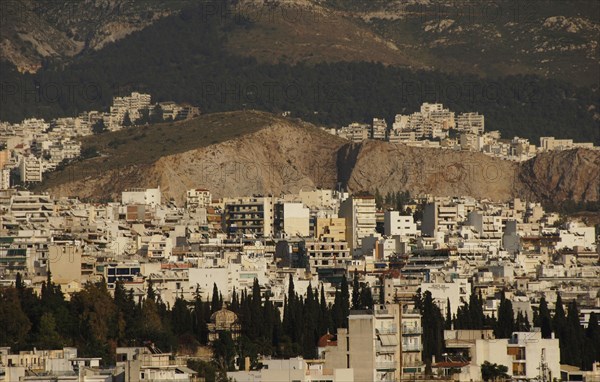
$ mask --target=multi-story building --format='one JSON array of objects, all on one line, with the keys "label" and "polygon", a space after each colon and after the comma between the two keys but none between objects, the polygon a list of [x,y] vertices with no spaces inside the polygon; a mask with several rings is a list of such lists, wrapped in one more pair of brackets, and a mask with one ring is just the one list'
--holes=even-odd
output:
[{"label": "multi-story building", "polygon": [[462,113],[457,116],[456,121],[456,128],[458,131],[480,135],[484,133],[485,125],[484,120],[484,116],[476,112],[469,113]]},{"label": "multi-story building", "polygon": [[161,195],[160,186],[154,189],[130,189],[122,192],[122,204],[125,205],[130,204],[149,205],[153,206],[161,204]]},{"label": "multi-story building", "polygon": [[277,202],[274,207],[274,222],[275,234],[288,237],[293,236],[306,237],[310,235],[310,210],[300,202]]},{"label": "multi-story building", "polygon": [[401,318],[400,305],[393,304],[391,305],[376,305],[372,311],[351,311],[348,320],[348,329],[337,329],[337,341],[325,343],[325,347],[319,349],[319,353],[325,361],[325,368],[350,368],[354,370],[355,381],[399,381],[401,377],[402,350],[401,345]]},{"label": "multi-story building", "polygon": [[315,226],[314,234],[313,236],[319,240],[323,240],[330,239],[334,241],[346,241],[346,224],[344,218],[317,218]]},{"label": "multi-story building", "polygon": [[418,234],[417,226],[412,215],[401,215],[399,211],[388,210],[384,212],[384,231],[386,236],[398,235],[408,237],[416,237]]},{"label": "multi-story building", "polygon": [[326,368],[321,360],[306,360],[299,357],[290,359],[261,359],[262,368],[258,370],[249,370],[249,366],[243,371],[228,372],[227,377],[239,382],[277,382],[281,381],[308,382],[355,382],[353,370],[348,368],[340,368],[330,369]]},{"label": "multi-story building", "polygon": [[118,380],[126,382],[152,382],[156,381],[167,382],[191,382],[195,380],[194,376],[198,374],[185,366],[185,361],[178,362],[171,353],[163,353],[153,345],[146,347],[142,347],[116,348],[117,370],[122,370],[121,374],[117,375]]},{"label": "multi-story building", "polygon": [[421,375],[424,371],[425,364],[422,361],[422,334],[423,330],[421,322],[421,313],[411,305],[407,304],[402,306],[401,313],[401,337],[402,359],[402,375],[403,379],[410,379],[409,376]]},{"label": "multi-story building", "polygon": [[440,231],[443,232],[451,232],[456,230],[458,221],[458,209],[456,204],[445,204],[437,201],[435,202],[426,204],[423,213],[423,218],[421,226],[421,233],[426,236],[434,237],[436,232]]},{"label": "multi-story building", "polygon": [[539,380],[551,381],[560,378],[560,352],[558,339],[543,339],[539,330],[529,332],[514,332],[510,339],[477,339],[471,349],[470,378],[465,380],[481,380],[481,365],[486,361],[506,366],[508,370],[508,374],[512,380],[520,381]]},{"label": "multi-story building", "polygon": [[19,170],[20,178],[22,182],[27,183],[42,182],[43,165],[42,160],[33,156],[23,156],[20,163]]},{"label": "multi-story building", "polygon": [[225,230],[231,234],[235,234],[252,235],[258,237],[269,237],[273,235],[274,231],[274,209],[272,197],[245,197],[243,198],[229,199],[225,200],[224,217],[223,221]]},{"label": "multi-story building", "polygon": [[374,196],[368,195],[354,195],[341,203],[339,216],[344,218],[346,223],[346,240],[352,250],[361,246],[361,239],[375,233],[376,225],[376,206]]},{"label": "multi-story building", "polygon": [[458,308],[462,306],[468,302],[471,295],[471,283],[466,279],[455,279],[450,282],[427,282],[421,284],[421,293],[430,292],[434,301],[438,306],[442,312],[446,312],[448,301],[450,304],[450,310],[453,315],[457,314]]},{"label": "multi-story building", "polygon": [[10,169],[0,167],[0,189],[9,189],[11,185],[10,182]]},{"label": "multi-story building", "polygon": [[352,263],[352,259],[348,245],[345,241],[335,241],[329,237],[321,240],[307,240],[304,244],[304,250],[309,262],[310,269],[314,272],[322,268],[345,268]]},{"label": "multi-story building", "polygon": [[371,139],[384,140],[386,139],[386,134],[388,129],[386,120],[385,119],[375,118],[374,117],[372,125],[370,137]]},{"label": "multi-story building", "polygon": [[501,239],[503,235],[503,217],[499,215],[490,215],[482,212],[473,210],[468,215],[466,224],[473,226],[478,233],[480,238],[485,239]]},{"label": "multi-story building", "polygon": [[111,130],[118,130],[122,125],[124,121],[125,115],[128,115],[131,122],[134,122],[141,117],[141,110],[149,110],[151,105],[151,98],[150,94],[145,94],[134,92],[130,96],[120,97],[113,97],[113,104],[110,108],[110,114],[108,128]]},{"label": "multi-story building", "polygon": [[186,192],[186,208],[191,209],[202,208],[206,208],[210,205],[212,201],[212,197],[210,191],[206,189],[191,189]]}]

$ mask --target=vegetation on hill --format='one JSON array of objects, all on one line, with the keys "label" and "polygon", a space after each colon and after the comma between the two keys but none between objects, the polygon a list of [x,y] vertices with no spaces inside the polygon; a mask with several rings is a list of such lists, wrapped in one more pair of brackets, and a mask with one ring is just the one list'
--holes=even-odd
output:
[{"label": "vegetation on hill", "polygon": [[396,113],[412,113],[423,102],[441,102],[457,112],[478,111],[486,115],[486,130],[500,130],[505,137],[522,136],[536,141],[539,136],[571,137],[580,141],[600,140],[594,113],[598,114],[598,92],[588,88],[579,88],[565,82],[521,75],[498,78],[480,78],[474,75],[453,75],[428,71],[415,71],[367,62],[344,62],[309,65],[259,64],[254,59],[232,55],[223,48],[229,30],[252,28],[252,22],[241,17],[223,20],[220,16],[207,16],[205,5],[186,9],[179,14],[161,19],[151,26],[90,55],[83,56],[67,67],[51,65],[35,74],[19,74],[10,64],[2,63],[3,81],[16,86],[5,86],[0,113],[0,120],[17,121],[27,116],[50,117],[75,114],[83,110],[107,108],[114,96],[137,90],[151,92],[156,101],[171,100],[196,104],[205,112],[223,111],[252,108],[274,112],[291,111],[293,116],[328,125],[342,125],[354,121],[368,121],[375,116],[384,117],[390,122]]},{"label": "vegetation on hill", "polygon": [[190,120],[164,123],[153,125],[128,127],[116,132],[104,133],[82,138],[82,157],[63,169],[50,173],[37,188],[44,189],[66,182],[84,178],[98,173],[131,165],[149,165],[164,156],[176,154],[222,142],[254,132],[266,127],[273,123],[278,121],[277,117],[267,113],[251,111],[245,111],[202,115]]}]

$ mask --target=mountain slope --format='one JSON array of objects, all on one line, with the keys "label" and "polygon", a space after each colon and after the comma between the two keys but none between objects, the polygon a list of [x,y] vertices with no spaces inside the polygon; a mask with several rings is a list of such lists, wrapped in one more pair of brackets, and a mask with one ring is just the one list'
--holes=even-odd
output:
[{"label": "mountain slope", "polygon": [[[40,188],[61,196],[76,196],[92,200],[119,199],[121,191],[128,188],[161,186],[165,197],[181,202],[187,189],[201,187],[209,188],[217,197],[238,195],[292,193],[303,189],[345,187],[352,191],[379,191],[384,194],[390,191],[408,190],[414,195],[425,193],[440,196],[468,195],[479,198],[502,201],[515,197],[525,197],[529,200],[559,202],[567,200],[582,201],[599,201],[600,152],[582,149],[544,154],[523,164],[493,158],[480,153],[458,152],[448,150],[416,148],[376,141],[353,144],[326,133],[312,125],[259,112],[244,111],[206,115],[185,123],[147,127],[143,134],[135,128],[117,133],[109,133],[84,142],[85,146],[94,145],[104,156],[82,161],[54,174]],[[191,137],[178,141],[177,136]]]},{"label": "mountain slope", "polygon": [[120,0],[68,0],[64,1],[44,0],[8,0],[0,8],[0,57],[12,63],[22,72],[35,72],[41,68],[44,61],[55,60],[68,62],[75,56],[87,50],[98,50],[111,43],[121,39],[152,24],[157,20],[177,11],[188,2],[184,0],[154,0],[142,1]]},{"label": "mountain slope", "polygon": [[[492,2],[457,2],[453,0],[428,1],[424,0],[288,0],[284,1],[242,0],[228,1],[230,9],[221,9],[223,2],[208,0],[113,0],[55,1],[11,0],[3,5],[4,19],[0,26],[0,56],[16,65],[22,71],[37,71],[46,59],[69,62],[107,46],[155,23],[165,17],[196,6],[202,8],[203,22],[214,16],[226,28],[228,52],[238,55],[253,57],[264,63],[311,63],[345,61],[370,61],[416,69],[438,70],[449,73],[465,73],[492,78],[509,75],[536,75],[546,78],[555,78],[581,85],[597,86],[600,82],[598,41],[600,34],[600,3],[588,0],[523,2],[516,0],[500,0]],[[231,23],[244,25],[236,28],[229,27]]]}]

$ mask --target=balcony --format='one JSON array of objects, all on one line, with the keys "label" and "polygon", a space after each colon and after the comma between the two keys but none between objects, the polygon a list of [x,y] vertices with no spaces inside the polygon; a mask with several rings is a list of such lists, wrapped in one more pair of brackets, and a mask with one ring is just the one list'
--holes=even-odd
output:
[{"label": "balcony", "polygon": [[382,354],[394,354],[396,351],[397,345],[385,346],[378,342],[376,346],[376,352]]},{"label": "balcony", "polygon": [[391,325],[391,326],[384,328],[378,328],[376,329],[378,334],[396,334],[397,332],[397,328],[395,325]]},{"label": "balcony", "polygon": [[410,326],[403,326],[402,329],[402,334],[405,335],[405,334],[410,335],[418,335],[422,334],[422,327]]},{"label": "balcony", "polygon": [[392,361],[387,361],[385,362],[376,362],[375,365],[375,369],[380,370],[396,370],[397,368],[397,363]]},{"label": "balcony", "polygon": [[411,344],[402,344],[402,351],[406,352],[410,352],[414,351],[415,352],[422,351],[422,344],[418,343],[420,344],[409,343]]}]

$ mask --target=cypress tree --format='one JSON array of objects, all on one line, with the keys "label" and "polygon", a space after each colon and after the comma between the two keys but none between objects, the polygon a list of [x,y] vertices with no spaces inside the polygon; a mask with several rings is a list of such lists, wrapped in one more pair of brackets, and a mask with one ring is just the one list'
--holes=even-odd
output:
[{"label": "cypress tree", "polygon": [[213,289],[211,301],[211,314],[221,309],[222,306],[220,305],[221,299],[219,293],[218,287],[217,287],[216,283],[213,283]]},{"label": "cypress tree", "polygon": [[433,301],[432,294],[428,291],[426,291],[423,296],[423,300],[421,305],[422,323],[423,327],[427,328],[423,334],[423,360],[429,363],[433,355],[437,358],[441,356],[443,345],[443,338],[444,318],[438,306]]},{"label": "cypress tree", "polygon": [[544,296],[542,296],[537,313],[534,320],[534,326],[541,328],[541,333],[543,338],[551,338],[552,334],[552,321],[550,313],[547,302]]},{"label": "cypress tree", "polygon": [[446,311],[445,325],[445,329],[450,330],[452,327],[452,319],[451,306],[449,298],[447,298]]},{"label": "cypress tree", "polygon": [[498,318],[494,332],[496,338],[509,338],[515,330],[514,314],[511,301],[505,298],[504,292],[502,292],[500,305],[498,312]]},{"label": "cypress tree", "polygon": [[584,332],[579,319],[579,312],[576,301],[571,301],[568,306],[567,327],[565,340],[562,345],[567,345],[568,357],[569,361],[567,363],[580,367],[583,366],[582,362],[583,358],[582,349],[584,345]]},{"label": "cypress tree", "polygon": [[363,285],[360,292],[360,303],[361,309],[372,309],[374,304],[374,303],[371,290],[369,286],[365,285]]},{"label": "cypress tree", "polygon": [[598,321],[598,316],[594,311],[590,315],[588,322],[588,326],[585,332],[585,348],[586,350],[583,355],[583,368],[586,370],[591,370],[594,362],[600,361],[600,329]]}]

